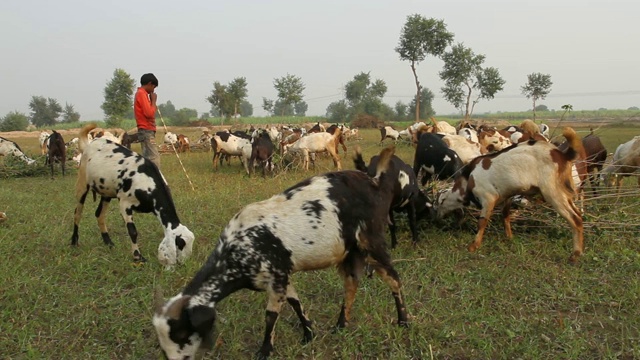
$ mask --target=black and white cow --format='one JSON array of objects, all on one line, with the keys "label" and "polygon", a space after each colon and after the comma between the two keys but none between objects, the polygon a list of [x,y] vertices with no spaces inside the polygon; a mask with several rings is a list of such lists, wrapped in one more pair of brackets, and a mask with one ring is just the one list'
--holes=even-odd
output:
[{"label": "black and white cow", "polygon": [[395,301],[399,325],[406,326],[408,319],[401,291],[400,281],[385,245],[385,226],[396,180],[386,173],[394,148],[383,149],[374,179],[360,171],[349,170],[328,173],[305,180],[266,200],[248,205],[233,217],[223,230],[215,249],[205,264],[182,291],[165,303],[157,302],[153,322],[161,347],[168,359],[193,359],[199,348],[212,345],[216,305],[232,293],[245,288],[267,292],[266,329],[262,346],[257,354],[262,360],[272,353],[275,325],[283,304],[287,302],[292,306],[302,325],[304,343],[313,339],[312,324],[306,315],[291,280],[291,275],[298,271],[314,270],[337,266],[344,281],[345,296],[337,324],[340,329],[348,324],[359,281],[366,263],[370,264],[389,286]]},{"label": "black and white cow", "polygon": [[137,243],[138,232],[133,222],[133,212],[154,213],[164,228],[164,237],[158,248],[158,260],[167,267],[183,262],[190,256],[195,235],[180,222],[170,191],[162,174],[154,163],[121,145],[107,139],[99,138],[89,142],[87,135],[90,130],[96,127],[94,123],[82,128],[79,137],[79,149],[82,155],[76,186],[77,205],[74,216],[74,226],[71,245],[78,245],[78,227],[87,195],[90,191],[102,197],[95,213],[97,218],[103,241],[106,245],[113,246],[106,224],[106,216],[109,203],[114,197],[119,200],[120,212],[126,224],[131,241],[134,261],[139,262],[146,261],[139,250]]},{"label": "black and white cow", "polygon": [[424,187],[427,182],[433,178],[443,180],[454,177],[463,165],[462,161],[455,151],[449,148],[442,138],[442,135],[430,133],[423,133],[419,138],[414,158],[413,172],[419,178],[422,173],[421,183]]}]

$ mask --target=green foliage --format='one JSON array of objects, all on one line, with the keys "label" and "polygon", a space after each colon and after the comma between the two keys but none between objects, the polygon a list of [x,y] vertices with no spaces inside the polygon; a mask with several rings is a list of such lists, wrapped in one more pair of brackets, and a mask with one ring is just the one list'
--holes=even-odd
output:
[{"label": "green foliage", "polygon": [[546,105],[542,104],[541,105],[537,105],[535,109],[537,111],[543,112],[545,111],[549,111],[548,107]]},{"label": "green foliage", "polygon": [[[419,119],[427,119],[435,115],[436,113],[432,105],[434,97],[434,93],[427,88],[422,88],[420,96],[419,115]],[[409,111],[408,115],[416,113],[416,95],[414,97],[409,105]]]},{"label": "green foliage", "polygon": [[76,111],[75,110],[73,105],[66,102],[65,107],[65,108],[63,112],[63,117],[62,122],[65,123],[72,123],[79,122],[80,120],[80,114]]},{"label": "green foliage", "polygon": [[303,100],[294,104],[294,110],[295,116],[305,116],[308,109],[308,104]]},{"label": "green foliage", "polygon": [[263,103],[262,107],[265,111],[269,113],[273,113],[274,103],[274,101],[263,97]]},{"label": "green foliage", "polygon": [[[482,99],[493,99],[496,93],[502,90],[505,82],[501,77],[497,69],[493,68],[482,68],[485,59],[485,55],[477,55],[470,49],[460,43],[452,47],[450,51],[443,54],[442,59],[444,62],[443,70],[439,73],[441,79],[445,82],[445,86],[441,88],[444,98],[455,107],[460,109],[464,109],[465,117],[468,118],[472,115],[475,105]],[[478,94],[472,100],[474,92]]]},{"label": "green foliage", "polygon": [[277,99],[274,104],[273,109],[273,115],[276,116],[294,116],[295,112],[294,111],[294,106],[291,104],[287,104],[281,99]]},{"label": "green foliage", "polygon": [[407,119],[408,105],[401,102],[402,101],[397,101],[395,105],[394,104],[395,118],[398,121],[403,121]]},{"label": "green foliage", "polygon": [[[443,20],[439,20],[432,18],[428,19],[418,14],[407,16],[407,19],[401,31],[399,43],[395,50],[399,54],[402,61],[409,61],[416,86],[416,95],[419,99],[422,87],[419,81],[416,70],[416,65],[425,60],[428,55],[439,57],[443,54],[446,48],[453,42],[454,34],[448,31]],[[415,113],[415,121],[419,119],[420,113],[418,105]],[[417,105],[422,104],[419,100]]]},{"label": "green foliage", "polygon": [[197,118],[197,110],[193,109],[185,108],[176,111],[171,121],[171,125],[181,126],[185,126],[189,124],[192,118],[194,119]]},{"label": "green foliage", "polygon": [[349,108],[345,99],[337,101],[333,102],[328,105],[326,111],[326,116],[330,122],[335,123],[341,123],[348,122],[349,114]]},{"label": "green foliage", "polygon": [[535,120],[536,116],[535,108],[537,100],[544,100],[551,90],[552,83],[550,74],[532,73],[527,76],[527,83],[521,87],[522,94],[526,96],[528,99],[532,99],[533,103],[532,109],[534,109],[533,114]]},{"label": "green foliage", "polygon": [[175,115],[176,111],[176,109],[172,102],[168,100],[166,103],[158,105],[158,110],[164,119],[173,119]]},{"label": "green foliage", "polygon": [[[306,88],[300,77],[288,74],[284,77],[274,79],[274,87],[277,92],[277,98],[283,104],[279,110],[283,111],[289,109],[289,106],[301,102],[303,98],[303,92]],[[281,111],[280,115],[285,115],[285,113]],[[275,108],[273,113],[276,113]]]},{"label": "green foliage", "polygon": [[249,102],[247,100],[243,100],[240,104],[240,114],[244,117],[251,117],[253,114],[253,105]]},{"label": "green foliage", "polygon": [[123,69],[118,68],[114,70],[112,79],[107,84],[104,89],[104,101],[101,106],[101,107],[107,119],[105,120],[109,127],[120,127],[123,119],[130,109],[132,108],[133,102],[132,96],[134,91],[135,83],[134,79]]},{"label": "green foliage", "polygon": [[627,110],[639,111],[640,109],[640,108],[636,106],[631,106],[633,107],[629,107]]},{"label": "green foliage", "polygon": [[41,96],[32,96],[29,106],[31,110],[31,123],[38,127],[49,126],[55,124],[63,109],[56,99],[50,98],[45,98]]},{"label": "green foliage", "polygon": [[245,100],[248,95],[247,84],[246,78],[242,77],[238,77],[240,78],[236,78],[230,82],[227,89],[230,96],[233,102],[234,106],[234,110],[233,115],[239,114],[240,107],[241,103]]},{"label": "green foliage", "polygon": [[224,85],[217,81],[214,84],[214,88],[207,99],[210,103],[212,107],[218,114],[229,118],[238,114],[239,112],[241,103],[245,100],[248,94],[246,77],[239,77],[231,81],[228,85]]},{"label": "green foliage", "polygon": [[28,117],[24,114],[18,111],[14,111],[9,113],[0,119],[0,131],[4,132],[15,131],[24,131],[28,128],[29,122]]}]

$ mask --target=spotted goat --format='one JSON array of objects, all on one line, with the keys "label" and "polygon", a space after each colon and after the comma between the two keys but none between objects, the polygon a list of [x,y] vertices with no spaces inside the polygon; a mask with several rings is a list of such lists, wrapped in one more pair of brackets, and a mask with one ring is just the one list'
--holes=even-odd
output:
[{"label": "spotted goat", "polygon": [[201,269],[182,291],[165,303],[157,302],[153,322],[162,349],[168,359],[193,359],[199,348],[212,346],[216,305],[232,293],[244,288],[267,292],[266,327],[263,343],[257,354],[257,358],[266,359],[273,351],[274,328],[284,301],[289,302],[302,324],[304,343],[313,339],[312,323],[304,311],[291,279],[293,273],[337,266],[344,282],[345,295],[337,323],[339,329],[348,324],[359,281],[368,262],[389,286],[395,301],[399,325],[406,326],[408,322],[398,274],[392,265],[390,255],[386,249],[384,233],[395,181],[387,172],[394,148],[386,148],[381,152],[375,178],[356,170],[332,172],[307,179],[266,200],[248,205],[233,217],[223,230],[215,249]]},{"label": "spotted goat", "polygon": [[35,164],[36,160],[32,159],[25,155],[25,154],[18,145],[18,144],[12,141],[2,137],[0,137],[0,156],[4,156],[11,155],[16,157],[23,161],[29,165]]},{"label": "spotted goat", "polygon": [[164,228],[164,237],[158,248],[158,261],[167,267],[183,262],[190,256],[195,235],[180,222],[171,194],[164,178],[160,171],[152,162],[121,145],[106,139],[99,138],[89,142],[87,133],[97,125],[89,124],[82,128],[79,137],[79,149],[82,154],[76,186],[77,205],[74,216],[74,227],[71,241],[72,245],[78,246],[78,228],[87,195],[89,191],[102,196],[95,214],[104,244],[110,246],[114,245],[109,235],[106,224],[106,216],[109,203],[114,198],[119,199],[120,211],[131,239],[134,262],[146,262],[137,245],[138,233],[133,221],[133,212],[152,213],[156,216]]}]

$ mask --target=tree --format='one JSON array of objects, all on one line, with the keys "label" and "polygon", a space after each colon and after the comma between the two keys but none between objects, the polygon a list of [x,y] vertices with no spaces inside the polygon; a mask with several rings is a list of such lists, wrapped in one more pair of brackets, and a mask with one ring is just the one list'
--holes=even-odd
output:
[{"label": "tree", "polygon": [[248,95],[247,84],[246,78],[242,77],[239,77],[230,82],[227,88],[227,90],[234,107],[233,116],[237,115],[239,112],[241,103],[245,100]]},{"label": "tree", "polygon": [[159,113],[163,116],[163,118],[169,119],[173,119],[175,115],[176,111],[176,109],[172,102],[168,100],[166,103],[158,105],[158,109]]},{"label": "tree", "polygon": [[383,103],[382,99],[387,91],[387,84],[382,80],[378,79],[371,81],[370,73],[361,72],[353,77],[353,79],[346,84],[344,88],[346,100],[350,108],[350,118],[353,119],[359,114],[365,113],[371,115],[381,118],[387,118],[393,115],[393,110],[387,105]]},{"label": "tree", "polygon": [[546,105],[542,104],[541,105],[537,105],[535,108],[536,112],[544,112],[549,111],[548,107]]},{"label": "tree", "polygon": [[279,99],[275,101],[273,109],[273,116],[277,116],[278,113],[281,116],[293,116],[294,114],[294,106],[291,104],[287,104],[281,99]]},{"label": "tree", "polygon": [[627,110],[637,111],[640,110],[640,108],[636,106],[631,106],[633,107],[629,107]]},{"label": "tree", "polygon": [[396,120],[401,121],[406,119],[407,115],[408,105],[401,102],[402,101],[397,101],[394,107],[395,112]]},{"label": "tree", "polygon": [[349,117],[349,109],[347,104],[345,100],[339,100],[329,104],[326,110],[326,117],[333,123],[339,123],[346,122]]},{"label": "tree", "polygon": [[[497,69],[493,68],[482,68],[485,59],[485,55],[477,55],[470,49],[460,43],[452,47],[451,51],[444,53],[442,57],[444,64],[443,70],[439,74],[441,79],[445,82],[445,86],[441,88],[445,99],[457,108],[461,109],[464,105],[464,113],[466,120],[472,115],[475,105],[482,99],[493,99],[495,95],[498,91],[502,90],[505,82],[501,77]],[[478,93],[476,97],[472,99],[474,91]]]},{"label": "tree", "polygon": [[274,101],[263,97],[263,103],[262,108],[267,112],[273,115]]},{"label": "tree", "polygon": [[80,114],[76,111],[75,110],[73,105],[66,102],[65,107],[65,108],[63,112],[63,118],[62,122],[65,123],[72,123],[80,121]]},{"label": "tree", "polygon": [[551,90],[552,83],[551,79],[551,75],[547,74],[537,73],[533,73],[528,75],[527,76],[527,83],[521,87],[522,94],[528,98],[533,100],[533,116],[535,121],[536,115],[536,104],[537,100],[544,100]]},{"label": "tree", "polygon": [[119,127],[124,117],[128,112],[132,105],[132,97],[134,90],[135,82],[127,72],[122,69],[116,68],[112,78],[107,84],[104,89],[104,101],[101,107],[106,117],[106,122],[108,126],[115,127]]},{"label": "tree", "polygon": [[422,88],[418,79],[416,69],[416,65],[425,60],[428,55],[439,57],[443,54],[447,46],[451,44],[453,40],[454,34],[448,31],[443,20],[427,19],[420,15],[416,14],[408,16],[401,32],[399,44],[394,50],[400,55],[400,59],[404,61],[409,61],[416,85],[416,95],[418,99],[415,111],[416,121],[419,121],[419,105],[421,102],[419,99]]},{"label": "tree", "polygon": [[242,100],[240,104],[240,114],[244,117],[249,117],[253,115],[253,105],[249,102],[245,100]]},{"label": "tree", "polygon": [[[303,97],[303,91],[305,90],[305,86],[300,77],[288,74],[284,77],[274,79],[274,87],[277,92],[277,96],[282,105],[280,110],[283,111],[292,105],[302,101]],[[284,117],[284,111],[280,114]]]},{"label": "tree", "polygon": [[29,120],[26,114],[15,111],[9,113],[4,117],[0,119],[0,131],[4,132],[13,131],[25,131],[29,124]]},{"label": "tree", "polygon": [[[432,104],[434,97],[434,93],[427,88],[422,88],[421,93],[419,97],[415,96],[414,97],[409,105],[409,112],[414,113],[418,110],[420,119],[426,119],[436,115],[436,113],[433,109]],[[416,105],[418,100],[420,102],[418,106]]]},{"label": "tree", "polygon": [[29,106],[31,110],[31,123],[36,126],[39,127],[55,124],[63,109],[56,99],[50,98],[47,99],[41,96],[32,96]]},{"label": "tree", "polygon": [[172,119],[171,123],[176,126],[184,126],[189,124],[191,120],[191,118],[197,118],[197,110],[193,109],[185,108],[181,108],[180,110],[176,111]]},{"label": "tree", "polygon": [[304,101],[299,101],[301,102],[297,102],[294,106],[294,110],[295,116],[299,116],[301,117],[305,116],[306,112],[308,109],[308,104]]}]

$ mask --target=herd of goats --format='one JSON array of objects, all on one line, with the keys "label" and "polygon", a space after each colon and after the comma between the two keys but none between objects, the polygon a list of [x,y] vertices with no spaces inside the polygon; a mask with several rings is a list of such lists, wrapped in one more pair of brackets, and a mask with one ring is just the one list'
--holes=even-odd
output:
[{"label": "herd of goats", "polygon": [[[344,298],[336,325],[339,329],[347,326],[359,281],[367,265],[381,277],[391,290],[397,312],[398,326],[408,326],[408,318],[399,276],[392,264],[385,238],[385,228],[389,225],[393,246],[397,245],[394,212],[407,213],[413,241],[417,241],[416,221],[425,217],[443,217],[451,213],[461,217],[463,207],[474,205],[480,209],[477,233],[468,250],[472,252],[480,248],[486,227],[494,209],[501,203],[505,234],[512,237],[510,207],[514,197],[540,194],[571,227],[573,234],[573,250],[568,260],[575,263],[584,252],[582,209],[573,201],[583,198],[585,184],[601,181],[619,186],[621,177],[636,173],[640,167],[640,135],[620,145],[607,165],[607,152],[597,135],[591,133],[581,139],[570,126],[563,129],[564,142],[554,144],[549,141],[549,127],[529,120],[503,129],[464,122],[456,126],[432,120],[429,124],[420,121],[399,132],[388,126],[380,128],[381,144],[387,139],[407,139],[415,146],[414,163],[410,166],[394,155],[395,146],[388,146],[366,163],[358,147],[354,152],[354,170],[342,170],[339,147],[346,151],[345,141],[359,136],[357,129],[335,124],[325,128],[319,123],[309,129],[272,126],[247,132],[221,131],[210,134],[207,128],[193,145],[186,136],[167,133],[159,150],[187,151],[200,146],[213,151],[213,168],[237,155],[249,174],[258,166],[264,174],[274,170],[273,156],[301,155],[304,170],[315,160],[315,154],[325,152],[333,159],[335,171],[311,177],[266,200],[247,205],[232,218],[220,235],[216,246],[204,265],[182,291],[166,301],[158,294],[153,321],[161,348],[168,359],[192,359],[200,349],[212,347],[216,303],[240,289],[266,291],[268,295],[264,340],[257,354],[258,358],[267,359],[273,351],[275,325],[284,302],[291,305],[302,325],[304,343],[313,339],[312,321],[307,317],[291,279],[292,273],[336,266],[344,282]],[[116,198],[131,241],[134,262],[146,261],[137,244],[137,231],[133,221],[133,212],[153,213],[164,227],[164,235],[157,253],[159,262],[169,268],[186,260],[192,253],[195,236],[180,220],[164,177],[153,163],[129,148],[138,138],[125,132],[100,129],[88,123],[74,140],[66,144],[59,133],[43,133],[41,139],[42,151],[51,167],[57,161],[62,163],[63,173],[67,147],[73,144],[78,148],[74,156],[79,162],[72,244],[78,245],[78,228],[85,201],[90,192],[101,197],[96,213],[104,244],[113,246],[105,221],[110,200]],[[0,137],[0,155],[14,155],[32,163],[15,142]],[[432,200],[421,189],[432,180],[454,180]]]}]

